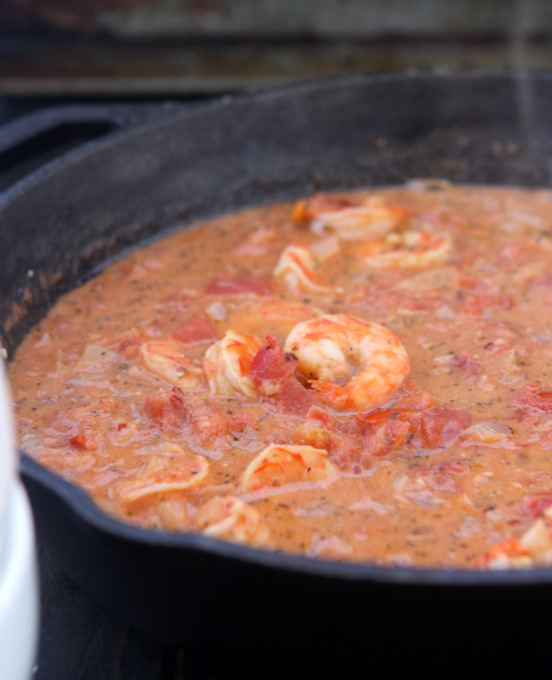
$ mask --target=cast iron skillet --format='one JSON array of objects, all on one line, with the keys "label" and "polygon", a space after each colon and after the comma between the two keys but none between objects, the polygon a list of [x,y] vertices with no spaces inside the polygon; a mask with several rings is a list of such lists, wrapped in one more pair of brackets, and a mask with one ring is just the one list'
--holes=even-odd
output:
[{"label": "cast iron skillet", "polygon": [[[552,77],[546,73],[441,72],[352,78],[306,84],[252,96],[239,96],[188,108],[165,107],[122,123],[124,128],[50,163],[0,196],[0,321],[4,345],[11,354],[28,328],[62,292],[74,286],[110,255],[173,226],[243,207],[297,198],[317,191],[402,183],[409,178],[440,177],[456,182],[550,187],[552,178]],[[248,664],[258,664],[259,674],[298,655],[304,664],[326,669],[351,662],[371,673],[391,674],[424,665],[450,676],[451,668],[485,664],[514,663],[513,654],[523,638],[522,667],[540,650],[552,611],[552,570],[488,573],[349,565],[250,549],[194,535],[180,535],[136,529],[105,516],[82,492],[22,455],[22,475],[33,505],[39,537],[65,572],[106,606],[170,644],[184,644],[189,653],[203,658],[207,668],[230,669],[242,678]],[[97,111],[92,115],[120,125],[123,109]],[[61,117],[77,118],[82,110],[68,109]],[[26,137],[24,121],[17,130],[20,140]]]}]

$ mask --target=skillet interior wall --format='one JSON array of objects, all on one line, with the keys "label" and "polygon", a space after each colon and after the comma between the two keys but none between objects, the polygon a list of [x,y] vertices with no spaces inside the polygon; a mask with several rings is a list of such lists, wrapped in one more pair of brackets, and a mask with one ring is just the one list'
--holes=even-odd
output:
[{"label": "skillet interior wall", "polygon": [[314,83],[214,103],[149,124],[88,146],[82,153],[57,161],[13,188],[0,199],[0,253],[9,253],[0,272],[0,323],[2,342],[9,355],[29,328],[62,292],[72,287],[102,261],[124,248],[179,222],[192,223],[199,219],[248,206],[296,198],[321,189],[334,190],[401,183],[412,178],[438,177],[455,182],[549,187],[552,177],[552,136],[549,123],[552,118],[552,79],[545,74],[512,74],[468,72],[351,78]]}]

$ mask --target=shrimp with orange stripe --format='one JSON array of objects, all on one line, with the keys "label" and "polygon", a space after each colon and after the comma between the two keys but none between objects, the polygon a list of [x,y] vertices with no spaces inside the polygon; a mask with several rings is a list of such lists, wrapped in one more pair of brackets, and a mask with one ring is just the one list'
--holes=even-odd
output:
[{"label": "shrimp with orange stripe", "polygon": [[209,472],[209,465],[206,459],[173,442],[166,442],[150,447],[144,447],[141,454],[145,460],[139,475],[121,481],[117,487],[116,494],[124,508],[128,508],[140,502],[183,492],[200,485],[206,478]]},{"label": "shrimp with orange stripe", "polygon": [[203,368],[212,394],[226,396],[232,396],[237,393],[252,399],[257,399],[257,392],[255,384],[248,372],[254,357],[263,345],[262,341],[255,336],[232,330],[228,330],[222,339],[211,345],[205,354],[203,362]]},{"label": "shrimp with orange stripe", "polygon": [[390,232],[403,227],[409,216],[409,211],[405,207],[387,202],[380,196],[370,197],[359,204],[334,196],[319,193],[312,197],[298,202],[293,209],[292,218],[293,222],[297,224],[308,223],[312,232],[321,235],[325,233],[332,233],[344,240],[357,240],[381,238]]},{"label": "shrimp with orange stripe", "polygon": [[293,294],[300,295],[304,293],[319,294],[331,293],[332,289],[323,285],[321,276],[318,270],[316,261],[311,251],[306,247],[299,245],[291,245],[286,247],[280,256],[279,260],[273,272],[274,277],[282,283],[283,287]]},{"label": "shrimp with orange stripe", "polygon": [[194,390],[201,382],[202,371],[184,352],[183,346],[177,341],[170,339],[143,343],[140,347],[140,355],[142,363],[148,370],[169,383],[185,391]]},{"label": "shrimp with orange stripe", "polygon": [[420,269],[444,263],[448,260],[452,253],[453,243],[450,234],[444,232],[436,233],[426,230],[409,230],[396,233],[391,233],[381,240],[367,242],[361,250],[365,261],[369,266],[379,269]]},{"label": "shrimp with orange stripe", "polygon": [[315,482],[327,479],[332,479],[338,476],[338,470],[330,461],[326,450],[312,447],[308,445],[283,445],[271,444],[258,454],[248,466],[243,475],[241,482],[241,490],[245,493],[252,493],[264,488],[278,488],[293,484]]},{"label": "shrimp with orange stripe", "polygon": [[197,518],[197,525],[204,535],[214,538],[224,539],[243,544],[259,546],[266,544],[269,538],[269,528],[261,518],[259,512],[250,505],[233,496],[216,496],[200,507]]},{"label": "shrimp with orange stripe", "polygon": [[308,383],[318,394],[319,399],[337,410],[369,411],[388,402],[401,386],[410,369],[409,357],[398,337],[385,326],[343,314],[330,314],[298,324],[292,331],[285,342],[285,350],[298,359],[298,377]]}]

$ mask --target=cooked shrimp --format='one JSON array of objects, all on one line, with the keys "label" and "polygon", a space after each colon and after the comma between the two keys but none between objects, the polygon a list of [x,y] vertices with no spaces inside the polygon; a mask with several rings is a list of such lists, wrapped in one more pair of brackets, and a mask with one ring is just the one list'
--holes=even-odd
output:
[{"label": "cooked shrimp", "polygon": [[185,391],[193,390],[199,384],[202,373],[201,368],[195,365],[184,353],[181,344],[172,340],[146,342],[140,346],[140,354],[142,361],[146,368],[171,384],[176,386]]},{"label": "cooked shrimp", "polygon": [[249,465],[244,472],[241,482],[241,488],[244,493],[254,492],[264,487],[279,487],[294,483],[319,481],[327,478],[336,477],[339,473],[329,460],[327,451],[304,445],[281,445],[271,444],[262,451]]},{"label": "cooked shrimp", "polygon": [[386,403],[401,386],[410,369],[410,362],[405,349],[395,334],[383,326],[347,315],[325,315],[325,316],[298,324],[292,331],[285,342],[285,350],[297,357],[299,375],[308,381],[311,387],[320,393],[319,399],[338,410],[368,411]]},{"label": "cooked shrimp", "polygon": [[332,232],[343,240],[356,240],[370,238],[381,238],[390,232],[403,226],[407,219],[409,214],[408,210],[401,206],[387,203],[380,197],[373,197],[366,199],[361,205],[354,205],[343,202],[321,200],[320,195],[299,203],[294,207],[293,218],[295,222],[310,222],[310,227],[313,232],[320,235],[326,232]]},{"label": "cooked shrimp", "polygon": [[534,566],[532,558],[528,551],[522,547],[519,540],[515,539],[511,539],[497,544],[491,547],[483,557],[476,562],[476,567],[497,570],[516,568],[529,568]]},{"label": "cooked shrimp", "polygon": [[363,249],[365,261],[371,266],[382,269],[419,269],[444,263],[448,260],[452,252],[453,245],[451,235],[444,233],[435,233],[422,230],[388,234],[386,238],[380,241],[368,243]]},{"label": "cooked shrimp", "polygon": [[297,295],[305,293],[323,294],[332,290],[322,284],[320,275],[316,269],[315,259],[309,249],[298,245],[290,245],[284,249],[274,270],[273,275],[282,282],[283,286],[290,292]]},{"label": "cooked shrimp", "polygon": [[477,566],[490,569],[529,568],[539,566],[552,566],[552,508],[548,507],[543,513],[524,533],[519,539],[512,539],[493,545],[482,558],[478,561]]},{"label": "cooked shrimp", "polygon": [[209,471],[208,461],[203,457],[186,451],[181,447],[173,443],[166,443],[168,455],[151,454],[147,457],[147,461],[137,477],[121,482],[117,490],[117,494],[123,506],[128,506],[152,496],[163,496],[188,489],[197,486],[205,480]]},{"label": "cooked shrimp", "polygon": [[259,350],[263,346],[263,342],[254,336],[235,331],[229,329],[223,339],[211,345],[204,356],[203,367],[211,392],[220,395],[231,396],[238,393],[253,399],[257,398],[257,393],[254,381],[248,374],[249,368],[254,357]]},{"label": "cooked shrimp", "polygon": [[267,543],[269,536],[269,530],[267,526],[262,520],[257,510],[243,501],[231,496],[224,497],[216,496],[200,507],[197,517],[197,525],[203,532],[207,536],[229,540],[239,543],[259,546]]}]

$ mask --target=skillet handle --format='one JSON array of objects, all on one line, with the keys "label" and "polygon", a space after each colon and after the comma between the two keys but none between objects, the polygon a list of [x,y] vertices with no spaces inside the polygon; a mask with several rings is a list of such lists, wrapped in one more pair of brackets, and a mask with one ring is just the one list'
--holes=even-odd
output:
[{"label": "skillet handle", "polygon": [[59,158],[70,151],[105,136],[128,130],[172,114],[187,105],[186,103],[162,102],[158,103],[109,104],[74,104],[45,108],[22,116],[0,127],[0,191],[55,158]]}]

